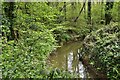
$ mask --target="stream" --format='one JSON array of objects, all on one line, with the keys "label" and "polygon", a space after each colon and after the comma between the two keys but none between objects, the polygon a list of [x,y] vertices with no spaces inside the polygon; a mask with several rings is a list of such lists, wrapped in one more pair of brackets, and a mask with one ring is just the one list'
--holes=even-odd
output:
[{"label": "stream", "polygon": [[92,72],[88,67],[87,69],[87,65],[85,65],[79,60],[79,56],[78,53],[80,53],[80,49],[82,45],[81,43],[83,42],[77,41],[79,42],[74,42],[68,43],[59,48],[50,55],[47,61],[48,65],[49,65],[54,68],[57,68],[68,71],[74,74],[76,74],[80,77],[78,78],[97,78],[96,73],[95,75],[93,70]]}]

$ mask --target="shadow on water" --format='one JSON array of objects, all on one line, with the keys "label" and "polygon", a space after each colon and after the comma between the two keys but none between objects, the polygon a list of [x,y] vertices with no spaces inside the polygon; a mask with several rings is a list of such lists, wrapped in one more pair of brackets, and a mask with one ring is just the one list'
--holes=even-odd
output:
[{"label": "shadow on water", "polygon": [[87,70],[87,65],[84,65],[83,62],[79,61],[79,57],[78,53],[80,53],[80,49],[82,45],[81,43],[83,42],[73,42],[71,43],[65,44],[65,45],[59,48],[54,52],[52,54],[54,55],[50,55],[47,61],[48,65],[49,65],[54,68],[57,68],[68,71],[74,74],[76,74],[79,76],[77,77],[84,78],[96,78],[96,76],[93,72],[92,74],[93,71],[92,71],[88,69]]}]

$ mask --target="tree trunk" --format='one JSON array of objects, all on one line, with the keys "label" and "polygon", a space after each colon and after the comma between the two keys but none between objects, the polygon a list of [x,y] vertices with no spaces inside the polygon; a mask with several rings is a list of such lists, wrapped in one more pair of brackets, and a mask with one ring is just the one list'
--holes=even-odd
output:
[{"label": "tree trunk", "polygon": [[118,26],[120,26],[120,0],[118,3]]},{"label": "tree trunk", "polygon": [[84,17],[86,21],[86,6],[84,6],[83,10],[84,8]]},{"label": "tree trunk", "polygon": [[8,2],[10,3],[5,2],[4,4],[6,5],[7,3],[7,5],[4,9],[6,17],[8,17],[10,24],[10,28],[9,26],[10,32],[10,36],[8,40],[13,40],[15,38],[13,26],[13,21],[14,15],[13,10],[14,12],[14,7],[15,3],[13,2]]},{"label": "tree trunk", "polygon": [[65,20],[66,22],[66,2],[64,2],[64,10]]},{"label": "tree trunk", "polygon": [[88,0],[88,24],[91,24],[91,0]]},{"label": "tree trunk", "polygon": [[85,7],[86,0],[85,1],[85,2],[84,2],[82,7],[78,15],[75,19],[74,21],[75,23],[78,19],[84,8]]},{"label": "tree trunk", "polygon": [[103,20],[103,0],[101,2],[101,20]]},{"label": "tree trunk", "polygon": [[110,22],[112,19],[111,10],[113,7],[114,2],[109,2],[109,0],[106,1],[105,12],[105,25],[111,24],[110,23]]}]

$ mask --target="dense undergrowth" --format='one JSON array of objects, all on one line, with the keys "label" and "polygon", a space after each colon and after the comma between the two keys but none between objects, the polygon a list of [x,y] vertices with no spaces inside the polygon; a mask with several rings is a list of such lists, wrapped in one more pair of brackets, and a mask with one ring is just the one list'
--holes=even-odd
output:
[{"label": "dense undergrowth", "polygon": [[[53,68],[52,72],[50,68],[46,73],[45,69],[46,71],[46,65],[45,61],[50,52],[54,49],[54,47],[56,44],[55,36],[53,33],[53,31],[62,27],[60,23],[59,25],[56,21],[57,21],[57,15],[62,15],[56,9],[49,6],[45,3],[16,3],[15,9],[13,13],[14,13],[15,17],[12,19],[14,22],[12,27],[14,31],[17,30],[19,35],[15,35],[16,39],[12,40],[11,37],[10,29],[11,25],[10,20],[10,16],[3,14],[5,13],[3,10],[2,26],[1,24],[2,30],[2,53],[0,56],[2,60],[2,77],[5,78],[49,78],[60,77],[58,78],[70,77],[70,74],[59,70],[59,72],[57,72]],[[5,5],[9,5],[9,3],[4,3],[3,8],[9,8]],[[26,5],[27,8],[26,9],[24,5]]]},{"label": "dense undergrowth", "polygon": [[[2,6],[2,24],[0,28],[2,28],[2,38],[1,42],[0,47],[2,47],[2,54],[0,55],[0,59],[2,59],[2,63],[0,64],[2,68],[2,77],[5,78],[42,78],[40,79],[47,78],[51,79],[54,78],[74,78],[77,76],[70,73],[57,69],[48,68],[45,61],[51,51],[55,49],[55,46],[62,45],[66,42],[72,40],[74,40],[78,38],[85,39],[83,38],[91,32],[91,31],[95,31],[100,28],[104,26],[104,23],[100,25],[100,20],[104,20],[104,11],[105,10],[98,8],[106,4],[101,5],[97,4],[92,5],[92,21],[91,19],[92,24],[88,25],[87,22],[87,16],[85,12],[82,12],[77,21],[78,22],[74,22],[74,19],[78,16],[81,6],[82,8],[81,3],[76,3],[75,2],[76,6],[69,3],[66,7],[67,11],[66,12],[66,16],[64,10],[60,11],[60,9],[64,8],[64,3],[58,3],[58,5],[56,8],[56,3],[41,3],[43,2],[37,3],[29,3],[19,2],[19,3],[15,2],[13,7],[14,9],[12,10],[8,8],[11,7],[10,3],[3,3]],[[101,70],[107,69],[107,73],[109,78],[118,78],[120,75],[120,73],[118,69],[120,67],[118,63],[119,63],[118,59],[120,51],[119,49],[120,45],[120,29],[117,25],[115,26],[110,26],[101,29],[96,32],[92,32],[89,36],[86,42],[86,43],[90,42],[93,45],[91,46],[86,45],[88,50],[88,52],[94,53],[92,56],[95,54],[96,58],[94,56],[90,61],[95,64],[98,62],[93,62],[97,57],[97,61],[99,60],[100,64],[103,64],[98,68]],[[114,15],[118,15],[117,10],[117,3],[116,3],[113,9],[113,20],[116,21],[118,20],[118,17]],[[13,31],[17,31],[14,34],[14,39],[12,39],[11,28],[13,28]],[[100,13],[98,13],[102,10],[104,10]],[[63,18],[67,18],[66,20]],[[105,65],[104,67],[102,66]]]},{"label": "dense undergrowth", "polygon": [[119,66],[120,68],[120,61],[119,63],[120,59],[120,26],[117,25],[119,24],[110,24],[112,25],[107,25],[107,26],[100,29],[94,32],[93,32],[86,37],[85,40],[83,49],[86,49],[82,52],[86,52],[84,53],[89,54],[91,55],[90,62],[98,71],[100,71],[104,72],[105,76],[106,74],[108,78],[112,79],[116,79],[120,78],[120,71]]}]

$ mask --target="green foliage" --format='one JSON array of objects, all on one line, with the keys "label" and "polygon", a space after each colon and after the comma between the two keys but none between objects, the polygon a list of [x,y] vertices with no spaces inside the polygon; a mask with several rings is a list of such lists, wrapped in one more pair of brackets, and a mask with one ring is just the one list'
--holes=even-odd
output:
[{"label": "green foliage", "polygon": [[[3,78],[51,78],[68,78],[73,77],[71,73],[65,72],[61,72],[63,71],[56,69],[51,70],[53,71],[47,70],[46,71],[46,67],[45,60],[56,44],[56,42],[66,42],[72,39],[75,35],[80,35],[78,36],[83,37],[86,35],[91,31],[89,30],[95,30],[100,28],[101,26],[100,24],[98,25],[101,19],[104,21],[104,4],[100,5],[96,4],[92,6],[92,24],[90,25],[87,24],[87,17],[86,12],[87,8],[82,12],[77,21],[78,22],[73,22],[74,20],[78,15],[81,8],[82,3],[77,3],[73,6],[72,7],[71,3],[67,3],[66,12],[66,16],[67,20],[65,22],[64,17],[65,19],[64,3],[59,3],[57,9],[56,7],[56,3],[50,3],[50,5],[46,4],[48,3],[38,2],[31,3],[29,2],[26,3],[22,2],[15,2],[13,8],[13,12],[10,8],[9,10],[10,4],[11,3],[2,3],[2,10],[0,7],[0,11],[1,11],[3,16],[2,20],[2,24],[0,27],[2,27],[2,44],[0,44],[0,47],[2,47],[2,53],[0,57],[2,60],[2,74]],[[106,66],[107,63],[107,67],[108,71],[107,73],[109,78],[118,78],[120,73],[118,69],[119,65],[114,63],[118,63],[118,59],[119,55],[118,54],[120,50],[119,51],[120,40],[119,42],[120,36],[119,27],[117,26],[112,26],[114,27],[100,29],[99,31],[91,33],[90,36],[91,37],[93,41],[89,43],[93,46],[89,46],[90,48],[92,47],[91,51],[88,51],[97,54],[97,57],[101,64],[106,65],[102,69],[100,65],[100,70],[104,70]],[[118,4],[116,2],[115,4],[112,10],[111,10],[113,18],[113,22],[118,20],[118,16],[117,12],[118,8]],[[19,39],[9,40],[9,37],[11,37],[12,32],[9,28],[13,28],[14,35],[19,34]],[[15,30],[19,31],[17,32],[19,33],[15,33]],[[60,12],[60,11],[63,7],[63,11]],[[3,10],[8,9],[8,12]],[[96,62],[93,63],[96,64]],[[101,13],[99,12],[102,11]]]},{"label": "green foliage", "polygon": [[111,9],[113,20],[114,21],[118,21],[119,19],[118,20],[119,16],[118,18],[119,12],[118,14],[119,9],[118,5],[119,7],[119,3],[117,2],[115,2],[112,10]]},{"label": "green foliage", "polygon": [[65,42],[71,39],[70,35],[65,31],[67,30],[62,29],[58,29],[54,31],[55,37],[58,42]]},{"label": "green foliage", "polygon": [[[45,60],[48,55],[53,48],[54,46],[55,40],[53,36],[51,30],[50,32],[49,27],[52,28],[50,24],[48,23],[53,23],[53,22],[55,18],[54,12],[56,11],[51,12],[51,10],[56,10],[48,6],[44,3],[16,3],[16,8],[14,11],[14,15],[16,16],[14,19],[14,24],[13,28],[19,30],[20,38],[18,41],[7,41],[7,36],[11,36],[9,35],[8,35],[10,31],[9,28],[9,22],[4,22],[8,20],[7,19],[4,15],[2,28],[4,34],[2,38],[3,45],[2,52],[4,54],[0,55],[2,58],[3,63],[2,61],[3,78],[7,78],[5,77],[12,78],[18,78],[16,77],[23,78],[31,78],[29,77],[36,78],[40,78],[44,77],[40,74],[40,70],[45,68]],[[24,12],[26,11],[31,11],[29,12]],[[45,20],[47,22],[44,22]],[[26,4],[26,9],[25,7]],[[43,19],[44,21],[42,21]]]},{"label": "green foliage", "polygon": [[43,69],[45,68],[43,67],[45,63],[44,61],[50,51],[52,50],[54,42],[54,38],[53,37],[49,32],[39,33],[32,31],[30,31],[25,34],[26,35],[27,33],[27,37],[24,39],[18,41],[18,43],[14,42],[15,41],[10,41],[6,43],[3,47],[3,51],[2,49],[3,54],[1,55],[2,57],[2,61],[3,61],[2,63],[3,77],[16,78],[16,77],[25,78],[34,77],[34,78],[38,77],[36,78],[41,78],[41,76],[39,72],[42,68]]},{"label": "green foliage", "polygon": [[45,76],[43,78],[47,79],[45,78],[50,79],[55,79],[60,78],[64,79],[69,78],[78,77],[75,75],[70,73],[63,70],[62,70],[55,68],[56,69],[51,69],[51,71],[46,70],[42,71],[39,72]]},{"label": "green foliage", "polygon": [[[39,22],[44,25],[46,26],[46,28],[50,29],[54,27],[56,27],[56,25],[57,15],[61,15],[58,11],[58,10],[49,6],[45,3],[39,2],[41,3],[17,3],[16,9],[15,13],[17,17],[16,17],[15,21],[20,24],[22,28],[23,27],[24,29],[25,25],[29,25],[28,28],[31,26],[32,27],[37,28],[33,25],[34,26],[30,25],[35,23],[33,22]],[[31,23],[32,22],[34,23]]]},{"label": "green foliage", "polygon": [[120,27],[118,25],[115,24],[107,26],[104,28],[100,29],[95,32],[93,32],[88,36],[85,38],[85,46],[87,47],[83,47],[86,49],[87,48],[86,52],[84,49],[85,54],[86,53],[88,53],[93,56],[91,58],[91,64],[92,62],[95,67],[96,65],[96,68],[100,68],[98,70],[106,72],[106,73],[108,77],[109,78],[118,79],[120,76],[120,69],[119,71],[120,64],[119,66],[120,54],[119,56],[120,52]]},{"label": "green foliage", "polygon": [[[57,22],[56,23],[57,17],[57,15],[62,15],[56,9],[49,6],[45,3],[25,3],[19,2],[21,3],[15,3],[14,14],[15,17],[13,18],[14,22],[12,27],[14,30],[18,30],[20,38],[16,40],[10,40],[10,42],[7,38],[7,36],[10,36],[9,21],[7,17],[5,16],[5,12],[3,12],[3,17],[2,24],[3,22],[2,29],[3,29],[2,34],[3,32],[2,41],[2,53],[0,56],[2,60],[2,77],[5,78],[46,78],[50,79],[58,77],[56,78],[59,78],[70,77],[70,73],[68,73],[56,70],[47,70],[47,73],[46,70],[46,64],[45,62],[47,57],[52,50],[53,50],[56,40],[55,40],[53,32],[63,27]],[[62,37],[64,39],[69,39],[69,37],[67,34],[63,34]],[[2,7],[9,7],[5,4],[3,4],[4,6]]]},{"label": "green foliage", "polygon": [[105,13],[104,15],[105,11],[104,8],[105,10],[105,3],[100,3],[102,4],[94,4],[92,7],[92,15],[91,13],[92,17],[92,23],[99,23],[101,21],[99,20],[104,20],[104,17]]}]

